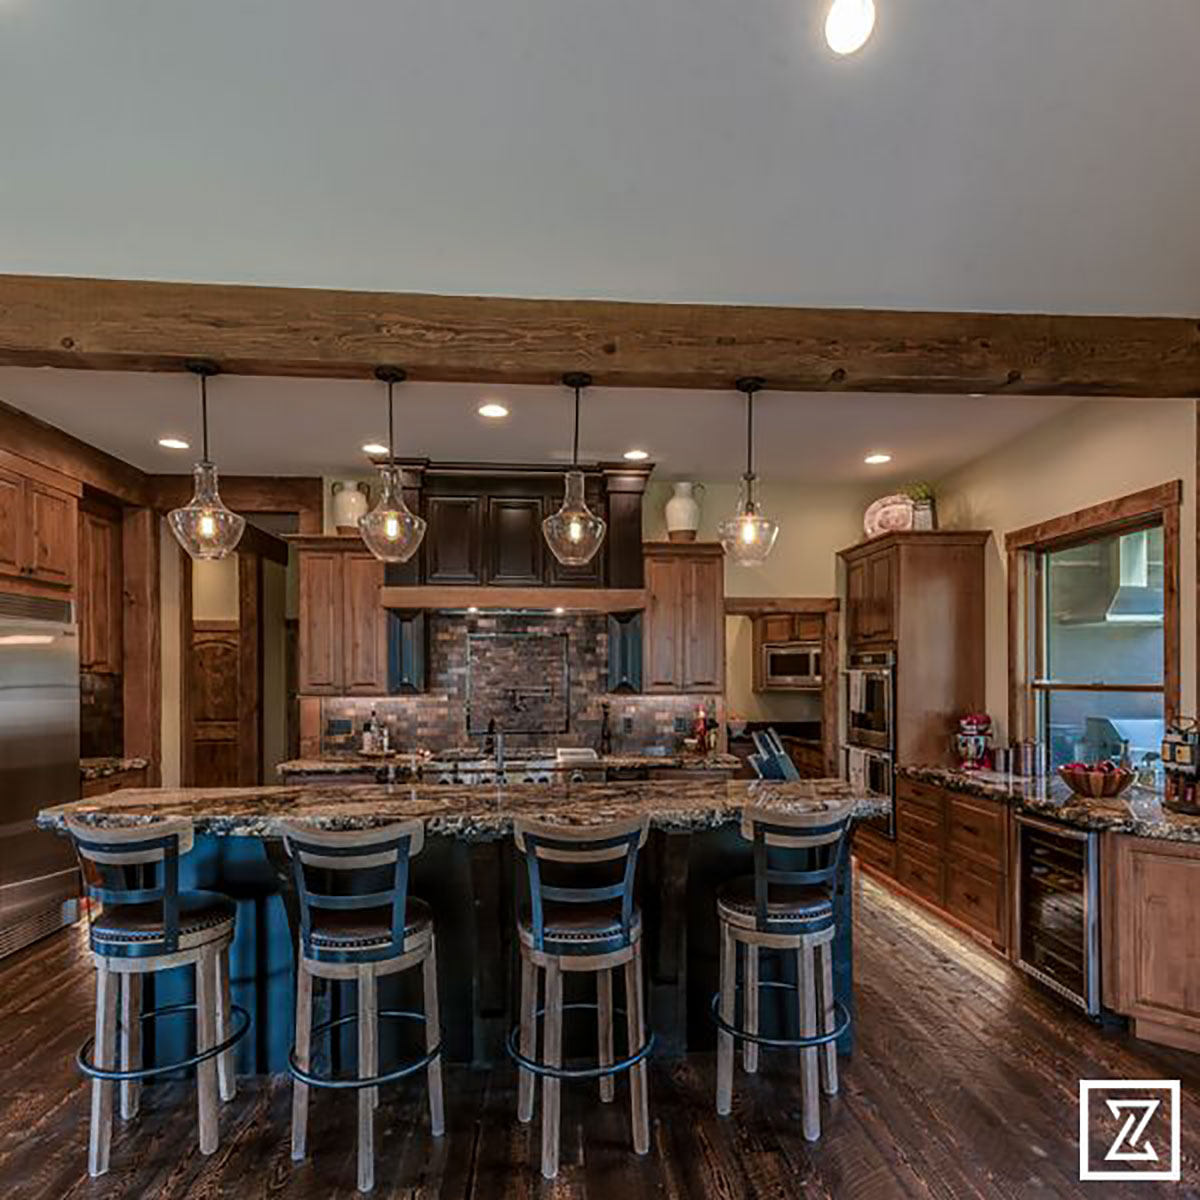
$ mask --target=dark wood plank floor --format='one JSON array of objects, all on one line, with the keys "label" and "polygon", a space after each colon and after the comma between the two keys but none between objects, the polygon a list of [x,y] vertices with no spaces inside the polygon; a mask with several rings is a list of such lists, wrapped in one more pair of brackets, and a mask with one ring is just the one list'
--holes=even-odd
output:
[{"label": "dark wood plank floor", "polygon": [[[452,1069],[446,1074],[448,1134],[435,1144],[428,1136],[423,1081],[410,1081],[386,1091],[377,1126],[377,1196],[506,1200],[519,1198],[776,1197],[983,1197],[1200,1195],[1200,1058],[1136,1042],[1123,1033],[1104,1033],[939,922],[864,880],[860,885],[856,955],[859,1046],[844,1070],[842,1095],[824,1106],[825,1137],[812,1147],[799,1134],[797,1071],[786,1052],[767,1053],[762,1075],[736,1078],[734,1113],[722,1120],[713,1113],[714,1061],[708,1054],[651,1067],[652,1154],[639,1160],[629,1150],[626,1090],[619,1084],[617,1104],[602,1107],[589,1084],[565,1087],[561,1177],[548,1185],[538,1175],[537,1128],[515,1123],[515,1071]],[[87,1090],[72,1061],[92,1019],[92,971],[79,931],[68,931],[0,964],[0,1195],[7,1198],[130,1197],[160,1198],[349,1197],[355,1195],[353,1098],[326,1092],[314,1098],[309,1161],[295,1166],[289,1159],[290,1082],[283,1078],[242,1080],[238,1099],[222,1109],[220,1151],[206,1160],[196,1150],[191,1087],[169,1083],[149,1090],[141,1118],[126,1127],[117,1120],[111,1174],[95,1182],[86,1177]],[[1079,1077],[1182,1078],[1184,1179],[1182,1185],[1077,1183],[1077,1091]]]}]

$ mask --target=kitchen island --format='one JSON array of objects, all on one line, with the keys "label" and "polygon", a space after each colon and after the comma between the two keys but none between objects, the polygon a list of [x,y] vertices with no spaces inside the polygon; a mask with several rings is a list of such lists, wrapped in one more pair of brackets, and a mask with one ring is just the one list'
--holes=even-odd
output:
[{"label": "kitchen island", "polygon": [[[291,1041],[294,920],[289,868],[281,841],[284,821],[298,821],[323,829],[360,829],[413,818],[426,821],[427,848],[412,864],[411,890],[432,905],[437,923],[446,1052],[452,1061],[497,1062],[516,1013],[515,922],[526,880],[511,840],[514,817],[526,816],[579,827],[645,814],[653,831],[639,863],[639,896],[645,921],[649,1018],[662,1053],[677,1054],[716,1042],[708,1006],[717,986],[718,943],[714,893],[722,880],[752,871],[751,846],[739,837],[737,822],[747,803],[785,811],[811,811],[852,798],[856,820],[879,815],[884,801],[855,793],[840,779],[782,783],[678,778],[651,782],[456,787],[432,784],[293,786],[197,789],[134,789],[47,809],[38,818],[41,828],[62,831],[67,814],[97,826],[138,826],[169,818],[188,818],[197,832],[195,850],[181,862],[181,886],[218,889],[238,901],[238,927],[233,949],[234,1000],[253,1014],[254,1032],[239,1046],[242,1070],[284,1070]],[[847,855],[837,890],[836,990],[842,1002],[852,1007],[852,896]],[[347,1011],[351,998],[335,989],[327,999],[331,1017]],[[397,1000],[406,998],[404,978],[386,982],[397,989]]]}]

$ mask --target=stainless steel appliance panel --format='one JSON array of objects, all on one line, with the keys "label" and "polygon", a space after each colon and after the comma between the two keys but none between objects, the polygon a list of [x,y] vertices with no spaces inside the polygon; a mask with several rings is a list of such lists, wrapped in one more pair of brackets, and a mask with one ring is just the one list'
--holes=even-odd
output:
[{"label": "stainless steel appliance panel", "polygon": [[41,808],[79,798],[79,690],[77,633],[70,602],[0,594],[0,957],[73,920],[79,891],[77,864],[66,840],[36,829],[35,817]]},{"label": "stainless steel appliance panel", "polygon": [[894,656],[890,650],[851,654],[847,675],[847,744],[887,751],[894,750],[895,691]]},{"label": "stainless steel appliance panel", "polygon": [[785,643],[767,643],[762,646],[762,674],[765,687],[772,690],[800,690],[817,689],[822,686],[823,678],[822,647],[820,642],[789,642]]}]

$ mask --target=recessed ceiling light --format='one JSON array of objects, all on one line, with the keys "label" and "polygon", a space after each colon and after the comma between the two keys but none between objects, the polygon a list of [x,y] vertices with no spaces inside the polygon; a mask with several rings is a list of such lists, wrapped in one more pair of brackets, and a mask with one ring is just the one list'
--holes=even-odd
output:
[{"label": "recessed ceiling light", "polygon": [[174,437],[167,436],[158,439],[158,443],[161,447],[172,450],[185,450],[190,448],[190,444],[188,441]]},{"label": "recessed ceiling light", "polygon": [[980,392],[969,393],[970,398],[983,398],[985,394]]},{"label": "recessed ceiling light", "polygon": [[873,0],[833,0],[825,22],[825,37],[830,48],[839,55],[848,55],[860,49],[870,37],[875,23],[875,8]]},{"label": "recessed ceiling light", "polygon": [[878,465],[885,464],[891,461],[892,457],[889,453],[877,452],[869,454],[865,457],[864,462],[871,465]]},{"label": "recessed ceiling light", "polygon": [[480,611],[477,606],[469,606],[467,610],[468,614],[476,614]]},{"label": "recessed ceiling light", "polygon": [[636,461],[641,461],[646,460],[649,456],[647,451],[640,449],[632,449],[625,452],[623,457],[627,460]]},{"label": "recessed ceiling light", "polygon": [[497,402],[488,402],[480,406],[477,411],[481,416],[491,419],[501,419],[509,415],[509,409],[504,405]]},{"label": "recessed ceiling light", "polygon": [[565,608],[561,606],[557,606],[554,610],[555,615],[563,615],[565,612]]},{"label": "recessed ceiling light", "polygon": [[369,442],[362,445],[362,451],[369,455],[388,454],[388,446],[375,442]]}]

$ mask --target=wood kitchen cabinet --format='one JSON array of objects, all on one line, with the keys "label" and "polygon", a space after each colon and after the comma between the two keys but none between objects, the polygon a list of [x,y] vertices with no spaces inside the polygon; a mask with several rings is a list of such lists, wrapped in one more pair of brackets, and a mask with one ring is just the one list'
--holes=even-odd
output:
[{"label": "wood kitchen cabinet", "polygon": [[387,613],[380,603],[378,592],[384,581],[384,565],[366,550],[358,536],[292,539],[298,550],[299,580],[299,653],[298,692],[310,695],[387,695]]},{"label": "wood kitchen cabinet", "polygon": [[82,489],[78,482],[30,461],[0,450],[0,575],[31,585],[42,585],[60,595],[75,586],[77,569],[78,505]]},{"label": "wood kitchen cabinet", "polygon": [[1006,803],[906,778],[896,780],[895,820],[896,838],[890,863],[883,838],[857,834],[853,852],[864,864],[892,878],[909,893],[935,907],[1003,952],[1009,945],[1008,885],[1009,881],[1009,811]]},{"label": "wood kitchen cabinet", "polygon": [[645,691],[660,693],[720,693],[724,690],[725,654],[724,607],[724,556],[720,544],[704,543],[648,543],[645,553],[646,606],[643,671]]},{"label": "wood kitchen cabinet", "polygon": [[898,550],[895,545],[848,560],[847,565],[847,623],[850,646],[868,643],[893,641],[896,633],[896,586]]},{"label": "wood kitchen cabinet", "polygon": [[81,670],[102,674],[120,674],[123,659],[122,538],[121,513],[117,510],[86,500],[81,503],[78,520],[78,586],[77,613]]}]

